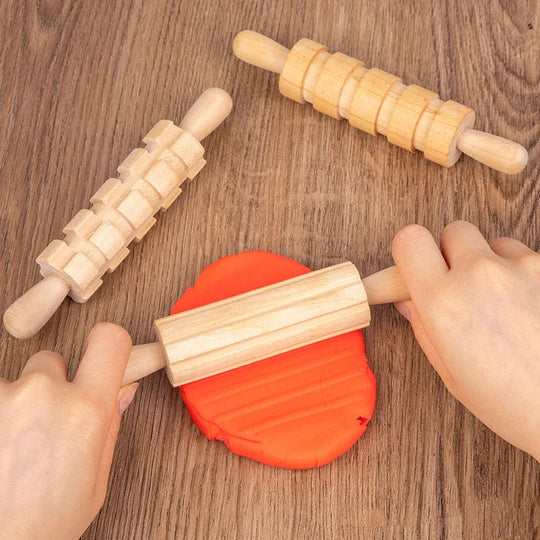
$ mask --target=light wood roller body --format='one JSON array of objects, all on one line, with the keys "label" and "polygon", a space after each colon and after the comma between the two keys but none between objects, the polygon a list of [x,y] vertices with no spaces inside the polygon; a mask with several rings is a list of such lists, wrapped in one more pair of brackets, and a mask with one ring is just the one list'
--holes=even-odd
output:
[{"label": "light wood roller body", "polygon": [[310,102],[316,110],[337,119],[346,118],[352,126],[374,135],[383,134],[392,143],[413,152],[417,150],[423,151],[426,158],[446,167],[454,165],[462,152],[490,167],[508,174],[515,174],[524,169],[528,159],[527,151],[518,143],[483,132],[472,130],[475,118],[474,110],[454,101],[442,102],[437,94],[416,85],[405,85],[400,78],[376,68],[369,69],[360,61],[338,52],[331,55],[326,46],[306,38],[299,40],[290,50],[263,35],[250,31],[243,31],[237,35],[233,43],[233,48],[237,57],[251,64],[280,74],[279,89],[283,95],[300,103]]},{"label": "light wood roller body", "polygon": [[140,241],[157,220],[153,217],[160,209],[165,211],[181,193],[180,185],[185,181],[193,179],[207,162],[203,159],[204,149],[199,142],[211,133],[229,114],[232,108],[232,99],[223,89],[211,88],[203,93],[188,112],[178,127],[168,120],[159,121],[144,137],[146,148],[135,148],[118,168],[119,177],[107,180],[91,199],[92,206],[77,213],[63,230],[65,237],[61,240],[53,240],[37,258],[41,273],[44,279],[12,304],[4,313],[4,324],[9,333],[19,338],[27,338],[37,333],[53,314],[68,294],[76,302],[86,302],[101,285],[103,275],[116,269],[129,253],[128,244]]},{"label": "light wood roller body", "polygon": [[159,343],[134,346],[122,384],[127,384],[165,367],[172,386],[178,386],[258,361],[300,347],[368,326],[371,318],[369,305],[400,301],[409,298],[408,293],[396,267],[391,267],[370,276],[363,281],[353,263],[346,262],[195,309],[160,319],[154,322]]}]

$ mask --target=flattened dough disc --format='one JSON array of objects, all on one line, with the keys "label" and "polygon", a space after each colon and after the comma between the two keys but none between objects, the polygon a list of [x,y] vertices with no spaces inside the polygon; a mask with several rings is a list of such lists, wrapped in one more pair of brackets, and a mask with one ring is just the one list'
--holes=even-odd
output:
[{"label": "flattened dough disc", "polygon": [[[348,450],[364,432],[373,412],[375,400],[376,380],[367,363],[362,332],[359,330],[269,358],[225,373],[184,385],[180,390],[193,421],[210,440],[222,440],[232,452],[266,464],[285,468],[304,469],[325,465]],[[242,253],[218,260],[202,272],[193,287],[189,288],[173,307],[172,314],[190,309],[294,277],[311,271],[307,267],[279,255],[259,251]]]}]

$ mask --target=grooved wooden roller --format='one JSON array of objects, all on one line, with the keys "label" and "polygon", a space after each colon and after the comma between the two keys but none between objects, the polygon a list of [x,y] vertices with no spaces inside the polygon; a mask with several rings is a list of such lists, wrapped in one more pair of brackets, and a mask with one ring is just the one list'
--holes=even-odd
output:
[{"label": "grooved wooden roller", "polygon": [[409,298],[408,293],[396,267],[391,267],[370,276],[362,282],[357,269],[352,263],[346,262],[256,290],[155,321],[155,328],[159,343],[134,346],[122,384],[127,384],[165,367],[172,386],[179,386],[345,333],[369,326],[371,318],[369,305],[400,301]]},{"label": "grooved wooden roller", "polygon": [[423,151],[426,158],[446,167],[454,165],[462,152],[490,167],[508,174],[515,174],[524,169],[528,159],[527,151],[519,144],[503,138],[471,129],[476,116],[472,109],[454,101],[442,102],[437,94],[416,85],[405,85],[400,78],[376,68],[369,69],[360,61],[338,52],[331,55],[326,46],[305,38],[300,40],[289,50],[263,35],[250,31],[243,31],[237,35],[233,43],[234,52],[238,58],[251,64],[280,74],[279,89],[283,95],[300,103],[310,102],[316,110],[337,119],[346,118],[352,126],[374,135],[383,134],[392,143],[413,152],[417,150]]},{"label": "grooved wooden roller", "polygon": [[53,314],[67,295],[77,302],[86,302],[102,283],[101,278],[105,272],[112,272],[129,253],[128,244],[140,241],[157,220],[153,217],[159,209],[166,210],[181,193],[180,185],[185,181],[193,179],[206,163],[203,157],[204,149],[199,142],[212,132],[229,114],[232,108],[232,100],[226,91],[213,87],[203,93],[188,112],[178,127],[168,120],[159,121],[143,139],[147,148],[135,148],[118,168],[119,177],[107,180],[91,199],[92,207],[78,212],[63,230],[65,237],[61,240],[53,240],[37,258],[44,279],[12,304],[4,314],[4,325],[11,334],[19,338],[27,338],[37,333]]}]

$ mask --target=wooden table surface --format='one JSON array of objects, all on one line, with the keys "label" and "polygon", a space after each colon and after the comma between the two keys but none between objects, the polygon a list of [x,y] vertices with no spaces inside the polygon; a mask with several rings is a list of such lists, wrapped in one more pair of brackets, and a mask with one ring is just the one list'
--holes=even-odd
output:
[{"label": "wooden table surface", "polygon": [[[0,375],[15,379],[28,356],[45,347],[69,357],[71,375],[77,367],[85,336],[94,323],[109,320],[125,326],[138,344],[153,339],[152,320],[165,314],[206,265],[225,255],[258,248],[277,252],[316,269],[349,259],[366,275],[391,263],[390,246],[394,234],[408,223],[419,222],[438,235],[444,224],[456,219],[472,220],[488,237],[511,235],[539,249],[540,97],[540,4],[533,1],[345,1],[267,2],[134,0],[129,2],[43,0],[39,2],[0,0],[0,177],[4,191],[0,203],[0,307],[2,311],[39,278],[35,258],[92,195],[155,122],[164,117],[178,122],[193,100],[208,86],[221,86],[232,94],[236,107],[227,122],[205,142],[207,166],[120,267],[85,306],[67,300],[37,338],[18,342],[1,329]],[[378,380],[377,408],[365,436],[345,455],[321,469],[298,471],[271,468],[230,453],[221,442],[209,442],[191,422],[178,391],[171,388],[163,372],[144,379],[122,425],[106,504],[84,539],[253,538],[533,538],[540,533],[540,467],[533,459],[495,436],[449,395],[413,339],[412,331],[391,305],[373,309],[373,324],[365,333],[369,360]],[[236,60],[230,46],[236,32],[248,28],[260,31],[289,46],[301,37],[310,37],[340,51],[475,108],[478,128],[519,141],[530,150],[530,165],[517,177],[504,176],[464,157],[449,170],[350,127],[280,96],[276,76]]]}]

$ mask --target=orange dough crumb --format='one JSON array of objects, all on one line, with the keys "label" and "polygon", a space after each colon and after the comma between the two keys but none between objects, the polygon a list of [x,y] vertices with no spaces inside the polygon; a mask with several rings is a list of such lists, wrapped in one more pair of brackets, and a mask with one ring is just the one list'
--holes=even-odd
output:
[{"label": "orange dough crumb", "polygon": [[[375,400],[376,380],[367,363],[362,331],[355,331],[279,355],[224,373],[185,385],[180,390],[193,421],[210,440],[222,440],[232,452],[269,465],[288,468],[303,469],[325,465],[348,450],[364,432],[373,412]],[[307,267],[281,256],[265,252],[247,252],[218,260],[202,272],[193,287],[189,288],[173,307],[172,314],[194,308],[294,277],[311,271]]]}]

